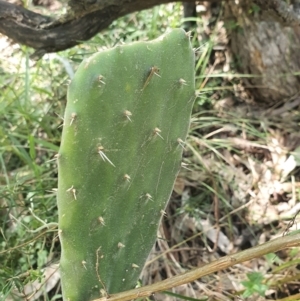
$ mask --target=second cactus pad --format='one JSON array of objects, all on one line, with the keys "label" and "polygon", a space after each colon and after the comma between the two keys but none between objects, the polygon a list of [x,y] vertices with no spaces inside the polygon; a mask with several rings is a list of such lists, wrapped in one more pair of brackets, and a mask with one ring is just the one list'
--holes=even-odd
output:
[{"label": "second cactus pad", "polygon": [[67,105],[64,118],[64,126],[61,145],[58,157],[59,173],[58,198],[59,220],[59,232],[62,248],[60,268],[64,300],[75,301],[88,301],[106,295],[134,288],[147,257],[156,239],[158,225],[170,196],[176,176],[181,166],[181,157],[190,122],[190,116],[195,95],[194,78],[194,53],[191,47],[188,35],[182,30],[176,29],[151,42],[139,42],[128,45],[120,46],[95,54],[81,63],[69,87]]}]

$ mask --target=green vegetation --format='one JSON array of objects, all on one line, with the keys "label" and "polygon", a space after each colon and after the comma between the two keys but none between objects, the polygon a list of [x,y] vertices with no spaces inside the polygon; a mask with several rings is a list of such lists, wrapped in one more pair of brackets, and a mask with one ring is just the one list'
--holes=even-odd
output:
[{"label": "green vegetation", "polygon": [[242,296],[245,298],[257,294],[261,296],[265,296],[265,293],[268,288],[268,286],[264,284],[263,283],[264,276],[259,272],[248,273],[247,276],[248,280],[246,281],[242,281],[242,283],[246,288]]},{"label": "green vegetation", "polygon": [[[235,252],[289,231],[289,226],[297,225],[297,218],[293,219],[294,225],[288,222],[296,216],[279,205],[295,204],[299,197],[299,170],[297,161],[293,166],[284,164],[292,155],[294,136],[289,139],[289,134],[298,132],[299,112],[294,111],[283,119],[270,111],[250,110],[248,105],[242,105],[248,100],[242,84],[244,76],[222,67],[230,63],[224,58],[226,50],[218,50],[218,39],[222,26],[205,31],[205,18],[197,20],[197,28],[190,39],[196,51],[196,88],[198,93],[189,135],[184,148],[184,165],[175,184],[175,190],[163,221],[155,248],[148,259],[141,283],[155,282],[201,265],[227,253]],[[58,235],[58,211],[56,203],[57,175],[57,160],[55,156],[59,151],[63,123],[70,125],[72,118],[64,117],[68,86],[81,62],[95,53],[125,43],[150,40],[159,36],[169,28],[176,28],[182,25],[181,4],[171,4],[133,14],[116,21],[108,29],[82,45],[61,53],[46,55],[42,60],[35,62],[30,60],[31,49],[10,45],[5,38],[1,37],[5,47],[1,48],[2,59],[0,63],[0,284],[0,300],[25,300],[24,295],[29,296],[28,300],[61,300],[61,291],[58,279],[49,281],[51,275],[56,275],[61,251]],[[293,286],[288,284],[300,281],[296,267],[299,262],[299,250],[295,248],[278,258],[279,254],[255,261],[252,266],[239,265],[229,270],[204,278],[165,294],[162,298],[171,298],[191,300],[230,300],[247,293],[251,297],[257,293],[265,294],[266,299],[282,298],[293,292]],[[112,151],[105,156],[115,165],[118,159]],[[261,273],[263,278],[250,279],[246,276],[251,273]],[[115,167],[106,162],[106,169]],[[34,284],[34,289],[29,289],[29,284]],[[71,126],[77,125],[74,118]],[[48,287],[39,287],[46,282]]]}]

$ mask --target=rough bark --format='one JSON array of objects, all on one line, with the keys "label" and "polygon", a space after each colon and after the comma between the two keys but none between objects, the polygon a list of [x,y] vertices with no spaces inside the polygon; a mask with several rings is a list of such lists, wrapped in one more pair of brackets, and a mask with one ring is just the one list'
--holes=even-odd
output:
[{"label": "rough bark", "polygon": [[[275,20],[283,25],[291,26],[300,25],[300,0],[291,0],[286,2],[285,0],[252,0],[251,2],[258,5],[262,10],[262,15],[264,19],[271,19]],[[246,0],[244,1],[246,4],[250,1]]]},{"label": "rough bark", "polygon": [[300,27],[296,25],[292,27],[283,27],[280,23],[272,21],[266,21],[260,11],[251,13],[252,6],[250,1],[244,1],[237,4],[233,1],[228,3],[226,15],[237,25],[231,32],[231,49],[234,55],[237,67],[241,73],[248,74],[254,76],[245,81],[248,87],[252,87],[251,91],[257,101],[267,104],[286,101],[299,92],[300,84],[299,74],[294,74],[300,71],[299,49],[300,45]]}]

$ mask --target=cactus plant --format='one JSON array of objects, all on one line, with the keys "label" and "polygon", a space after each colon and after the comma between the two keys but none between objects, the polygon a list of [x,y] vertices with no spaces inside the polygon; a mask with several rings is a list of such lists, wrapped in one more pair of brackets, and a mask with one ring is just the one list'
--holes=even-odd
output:
[{"label": "cactus plant", "polygon": [[158,225],[170,196],[176,176],[181,166],[182,153],[189,125],[191,111],[194,100],[194,53],[191,47],[188,34],[180,29],[175,29],[154,41],[133,43],[97,53],[81,63],[69,87],[67,106],[65,112],[62,139],[58,159],[59,174],[58,189],[59,233],[62,249],[60,266],[63,295],[65,301],[88,301],[103,296],[133,288],[136,284],[142,268],[155,241]]}]

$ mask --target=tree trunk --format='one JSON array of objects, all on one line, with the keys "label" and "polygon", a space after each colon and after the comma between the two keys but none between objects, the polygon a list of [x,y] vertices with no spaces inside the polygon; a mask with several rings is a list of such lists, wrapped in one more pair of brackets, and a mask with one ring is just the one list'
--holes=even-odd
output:
[{"label": "tree trunk", "polygon": [[[287,27],[283,27],[280,23],[274,22],[271,18],[270,21],[262,20],[260,11],[249,1],[229,1],[226,6],[225,12],[227,24],[231,24],[231,40],[230,44],[231,50],[234,56],[237,68],[242,74],[248,74],[253,76],[245,80],[246,85],[251,88],[251,92],[257,102],[268,105],[280,102],[286,101],[299,92],[300,84],[300,79],[299,75],[300,67],[300,26]],[[234,3],[239,2],[239,4]]]}]

